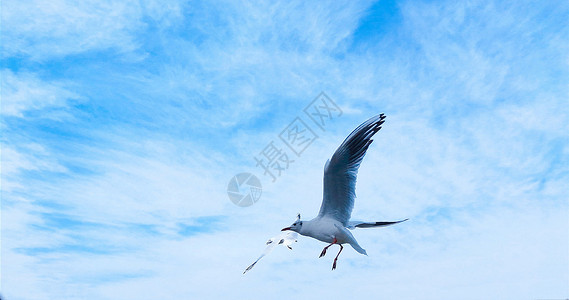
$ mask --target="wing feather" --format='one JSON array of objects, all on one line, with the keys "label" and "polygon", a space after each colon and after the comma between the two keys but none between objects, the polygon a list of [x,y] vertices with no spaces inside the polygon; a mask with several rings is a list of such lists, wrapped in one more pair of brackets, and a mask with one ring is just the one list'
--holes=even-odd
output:
[{"label": "wing feather", "polygon": [[330,217],[339,221],[346,226],[351,216],[351,213],[354,205],[356,180],[359,167],[370,145],[373,141],[372,136],[380,130],[385,118],[385,114],[380,114],[369,119],[356,128],[344,141],[329,160],[326,163],[324,170],[324,185],[323,200],[318,217]]}]

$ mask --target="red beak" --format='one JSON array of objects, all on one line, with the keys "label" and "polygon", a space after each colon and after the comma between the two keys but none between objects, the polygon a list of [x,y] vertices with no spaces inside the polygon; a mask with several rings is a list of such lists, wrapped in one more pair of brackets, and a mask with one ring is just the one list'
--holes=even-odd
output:
[{"label": "red beak", "polygon": [[283,228],[281,231],[291,230],[291,227],[285,227],[287,228]]}]

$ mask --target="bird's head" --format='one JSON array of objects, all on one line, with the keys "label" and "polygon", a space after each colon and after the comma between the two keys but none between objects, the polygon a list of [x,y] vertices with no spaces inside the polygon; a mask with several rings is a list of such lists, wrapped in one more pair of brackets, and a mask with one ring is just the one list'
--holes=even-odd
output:
[{"label": "bird's head", "polygon": [[283,228],[281,231],[292,230],[290,231],[300,232],[300,230],[302,226],[303,222],[300,219],[300,214],[298,214],[296,219],[294,223],[291,226]]}]

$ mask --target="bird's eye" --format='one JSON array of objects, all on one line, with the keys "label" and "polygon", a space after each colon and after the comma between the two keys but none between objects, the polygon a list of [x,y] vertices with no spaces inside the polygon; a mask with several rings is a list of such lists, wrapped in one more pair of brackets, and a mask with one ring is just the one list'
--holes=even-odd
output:
[{"label": "bird's eye", "polygon": [[302,222],[300,222],[301,227],[302,226]]}]

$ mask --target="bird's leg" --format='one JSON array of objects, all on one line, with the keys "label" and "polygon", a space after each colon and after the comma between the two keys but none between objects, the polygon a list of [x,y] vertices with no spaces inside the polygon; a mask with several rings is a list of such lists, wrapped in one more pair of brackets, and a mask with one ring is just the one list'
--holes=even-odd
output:
[{"label": "bird's leg", "polygon": [[338,257],[342,251],[343,250],[343,246],[340,244],[338,245],[341,247],[337,255],[334,260],[332,268],[333,271],[336,267],[336,264]]},{"label": "bird's leg", "polygon": [[319,257],[320,258],[324,256],[325,256],[327,249],[334,244],[337,243],[337,239],[335,238],[334,238],[332,243],[329,245],[325,247],[324,248],[321,253]]}]

